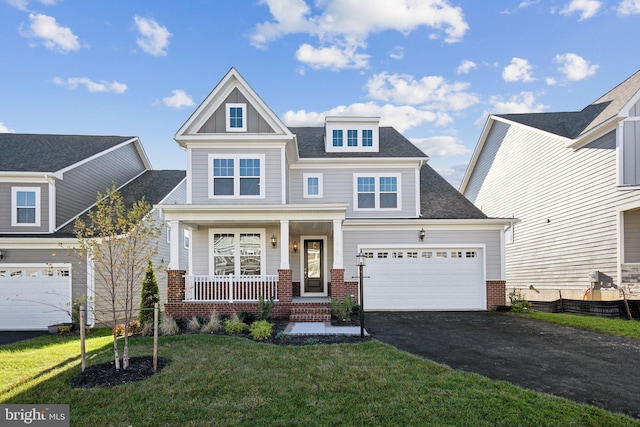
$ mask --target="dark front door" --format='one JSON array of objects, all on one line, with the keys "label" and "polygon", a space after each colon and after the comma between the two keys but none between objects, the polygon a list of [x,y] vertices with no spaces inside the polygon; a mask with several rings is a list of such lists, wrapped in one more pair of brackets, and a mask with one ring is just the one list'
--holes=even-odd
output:
[{"label": "dark front door", "polygon": [[324,291],[323,280],[323,241],[321,240],[304,240],[304,293],[321,293]]}]

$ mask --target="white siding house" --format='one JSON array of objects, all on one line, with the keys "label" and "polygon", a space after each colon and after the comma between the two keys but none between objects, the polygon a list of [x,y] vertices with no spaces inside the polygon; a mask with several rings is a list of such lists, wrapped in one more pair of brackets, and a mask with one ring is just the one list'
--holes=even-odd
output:
[{"label": "white siding house", "polygon": [[[461,192],[488,216],[514,217],[514,225],[506,231],[506,277],[509,288],[519,288],[530,300],[556,300],[561,293],[564,298],[618,298],[618,291],[608,290],[607,282],[624,286],[629,293],[635,292],[639,277],[640,256],[638,240],[638,219],[640,212],[640,142],[638,104],[640,97],[640,71],[582,110],[575,112],[492,115],[488,119],[460,188]],[[596,285],[591,274],[598,271],[603,274]]]}]

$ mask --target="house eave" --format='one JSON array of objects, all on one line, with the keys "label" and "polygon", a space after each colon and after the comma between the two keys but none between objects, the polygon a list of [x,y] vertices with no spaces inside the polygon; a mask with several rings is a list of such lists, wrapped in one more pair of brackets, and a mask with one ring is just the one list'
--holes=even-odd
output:
[{"label": "house eave", "polygon": [[501,230],[506,226],[519,222],[516,218],[491,218],[469,219],[430,219],[412,218],[410,219],[348,219],[344,221],[343,228],[369,228],[384,229],[384,227],[398,229],[415,229],[419,227],[423,227],[431,229],[438,228],[473,229],[497,229]]},{"label": "house eave", "polygon": [[625,117],[619,116],[615,116],[597,126],[586,133],[581,135],[577,138],[572,140],[568,140],[566,144],[566,148],[578,149],[611,131],[614,130],[620,121],[624,120]]},{"label": "house eave", "polygon": [[314,158],[300,158],[297,162],[290,165],[290,169],[304,169],[310,167],[337,168],[343,168],[347,165],[351,165],[355,168],[364,167],[395,168],[401,166],[420,166],[428,161],[428,157],[423,158],[419,157],[412,158],[402,157],[383,157],[385,158],[377,157],[316,157]]}]

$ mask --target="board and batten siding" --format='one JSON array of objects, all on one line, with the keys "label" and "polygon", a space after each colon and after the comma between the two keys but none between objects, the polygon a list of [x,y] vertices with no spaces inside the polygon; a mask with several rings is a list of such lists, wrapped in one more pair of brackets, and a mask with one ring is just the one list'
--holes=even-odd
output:
[{"label": "board and batten siding", "polygon": [[[322,168],[295,169],[291,170],[290,179],[290,199],[292,204],[342,203],[348,203],[346,218],[410,218],[416,216],[416,186],[415,176],[416,170],[412,168],[375,169],[346,167],[344,169],[334,168],[320,169]],[[400,192],[399,196],[400,210],[368,210],[358,211],[354,210],[354,175],[364,175],[368,173],[379,175],[390,174],[400,174]],[[321,173],[323,178],[323,198],[303,198],[303,191],[304,183],[303,176],[307,173]]]},{"label": "board and batten siding", "polygon": [[440,245],[459,245],[460,248],[464,248],[468,245],[485,245],[486,280],[502,280],[501,255],[501,230],[455,229],[428,229],[426,238],[424,242],[420,242],[417,237],[419,228],[409,229],[405,226],[394,228],[387,227],[363,229],[356,227],[345,226],[343,251],[344,257],[345,279],[359,275],[356,265],[356,256],[358,252],[358,246],[375,245],[381,247],[388,245],[406,245],[413,248],[428,247],[436,247]]},{"label": "board and batten siding", "polygon": [[247,129],[246,133],[275,133],[274,131],[259,113],[253,105],[248,102],[248,101],[236,87],[220,106],[210,117],[198,131],[197,133],[226,133],[226,104],[231,103],[246,103],[247,111],[246,110]]},{"label": "board and batten siding", "polygon": [[[0,233],[4,232],[9,233],[27,233],[42,232],[47,233],[49,230],[49,187],[47,184],[23,182],[4,182],[0,184],[0,216]],[[28,226],[12,226],[12,187],[27,187],[40,189],[40,227]]]},{"label": "board and batten siding", "polygon": [[614,130],[580,149],[567,148],[564,141],[549,134],[544,134],[522,126],[495,121],[487,137],[484,148],[464,194],[490,217],[515,217],[521,221],[514,227],[514,242],[506,244],[506,277],[508,286],[527,288],[531,286],[541,288],[582,289],[589,285],[588,273],[597,270],[611,276],[618,284],[617,232],[618,206],[640,200],[640,192],[620,191],[617,187],[616,135]]},{"label": "board and batten siding", "polygon": [[623,216],[624,220],[624,263],[640,263],[640,209],[633,209],[635,210],[626,211]]},{"label": "board and batten siding", "polygon": [[[278,204],[282,202],[281,155],[282,151],[276,148],[271,149],[215,148],[191,149],[192,204]],[[262,185],[266,185],[264,198],[260,198],[250,197],[226,198],[213,199],[209,197],[209,163],[208,165],[209,154],[256,155],[265,154],[265,165],[260,166],[265,168],[264,173],[265,181]]]},{"label": "board and batten siding", "polygon": [[134,144],[130,143],[87,162],[64,173],[63,179],[56,181],[56,226],[61,226],[77,215],[96,203],[98,193],[103,193],[116,181],[116,187],[120,187],[145,171],[145,166]]}]

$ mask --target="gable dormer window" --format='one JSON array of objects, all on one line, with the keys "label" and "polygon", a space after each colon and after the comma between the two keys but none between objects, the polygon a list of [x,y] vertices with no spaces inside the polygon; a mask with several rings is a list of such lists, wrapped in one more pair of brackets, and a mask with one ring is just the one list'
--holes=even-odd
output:
[{"label": "gable dormer window", "polygon": [[12,226],[40,226],[40,187],[12,187]]},{"label": "gable dormer window", "polygon": [[247,108],[245,103],[227,103],[226,106],[226,132],[246,132],[246,112]]},{"label": "gable dormer window", "polygon": [[325,151],[334,153],[379,152],[379,117],[330,116],[325,118]]},{"label": "gable dormer window", "polygon": [[342,147],[343,145],[343,130],[338,129],[334,129],[332,132],[332,143],[333,147]]}]

